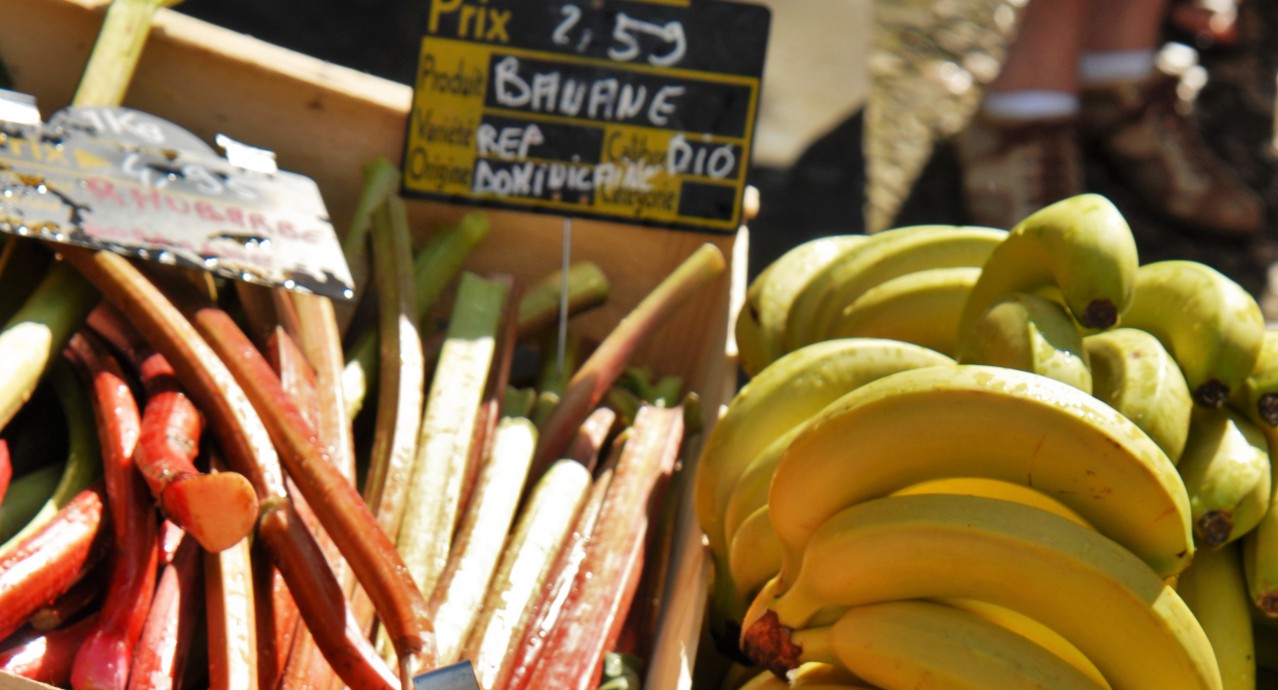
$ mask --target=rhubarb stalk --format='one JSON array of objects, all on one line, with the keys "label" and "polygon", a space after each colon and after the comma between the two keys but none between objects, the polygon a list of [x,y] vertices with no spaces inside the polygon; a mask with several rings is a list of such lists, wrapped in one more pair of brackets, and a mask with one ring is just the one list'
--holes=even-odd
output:
[{"label": "rhubarb stalk", "polygon": [[188,536],[181,540],[172,560],[162,569],[134,660],[127,690],[178,690],[182,689],[186,663],[194,641],[201,608],[202,577],[203,573],[201,549],[193,537]]},{"label": "rhubarb stalk", "polygon": [[725,258],[715,245],[704,244],[694,252],[639,302],[601,342],[571,378],[563,396],[544,424],[532,470],[535,474],[561,455],[565,445],[584,419],[597,405],[629,363],[631,357],[670,317],[700,289],[719,276],[725,269]]},{"label": "rhubarb stalk", "polygon": [[106,597],[95,627],[84,642],[73,663],[72,683],[79,690],[98,688],[122,688],[126,686],[135,645],[140,635],[153,596],[160,551],[154,502],[133,460],[141,429],[141,415],[123,371],[96,336],[83,332],[72,337],[67,347],[67,353],[91,394],[102,450],[105,482],[113,530],[111,570]]}]

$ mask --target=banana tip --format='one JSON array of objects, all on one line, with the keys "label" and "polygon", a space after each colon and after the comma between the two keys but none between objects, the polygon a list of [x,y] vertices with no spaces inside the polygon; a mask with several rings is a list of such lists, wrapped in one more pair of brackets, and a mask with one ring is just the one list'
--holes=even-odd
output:
[{"label": "banana tip", "polygon": [[1212,409],[1217,409],[1223,406],[1230,396],[1230,388],[1218,380],[1213,379],[1203,383],[1193,390],[1193,401],[1200,406]]},{"label": "banana tip", "polygon": [[748,627],[742,635],[742,651],[755,663],[766,668],[779,678],[785,679],[789,671],[799,666],[802,647],[795,644],[792,637],[792,629],[782,624],[775,611],[768,610]]},{"label": "banana tip", "polygon": [[1079,320],[1082,325],[1088,328],[1104,330],[1113,327],[1118,321],[1118,310],[1115,304],[1107,299],[1098,299],[1089,303]]}]

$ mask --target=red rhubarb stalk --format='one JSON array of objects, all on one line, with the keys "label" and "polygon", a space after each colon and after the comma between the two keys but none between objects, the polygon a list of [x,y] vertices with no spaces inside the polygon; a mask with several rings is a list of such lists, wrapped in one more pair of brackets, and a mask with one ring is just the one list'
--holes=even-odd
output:
[{"label": "red rhubarb stalk", "polygon": [[[127,259],[108,252],[91,252],[68,246],[63,251],[66,259],[101,290],[172,365],[183,387],[206,415],[213,433],[232,468],[249,479],[257,493],[262,514],[259,520],[259,536],[269,513],[293,513],[278,458],[264,424],[236,378],[185,317]],[[417,613],[425,608],[412,603],[411,596],[421,597],[415,590],[405,594],[403,568],[385,567],[387,556],[360,551],[347,559],[353,563],[363,558],[364,568],[375,571],[360,580],[380,595],[389,619],[418,624],[415,634],[399,635],[399,639],[423,640],[423,651],[430,634],[428,621]],[[328,615],[320,608],[344,606],[341,601],[322,600],[304,601],[299,592],[324,591],[322,582],[334,577],[321,558],[313,568],[281,569],[309,627],[315,629],[311,619]],[[276,564],[298,557],[297,553],[316,548],[309,532],[303,529],[287,538],[263,540]],[[321,498],[330,513],[337,513],[339,519],[351,520],[350,514],[366,508],[349,483],[342,481],[348,492],[337,489]],[[340,648],[323,648],[335,670],[350,669],[349,659],[363,660],[344,638]],[[267,383],[274,382],[275,400],[282,400],[296,415],[300,415],[279,389],[278,379],[250,344],[249,352],[264,366]],[[379,674],[376,668],[359,668],[359,677],[344,678],[352,688],[381,687],[358,684],[359,680]],[[322,464],[307,458],[297,464],[304,473],[309,466]],[[400,677],[411,683],[412,667],[406,667]],[[359,539],[369,541],[370,530],[365,529]],[[375,552],[378,547],[362,544]],[[327,487],[321,481],[321,494]]]},{"label": "red rhubarb stalk", "polygon": [[147,394],[135,463],[164,514],[199,541],[206,550],[217,552],[236,543],[251,531],[257,515],[257,498],[249,481],[236,472],[205,473],[194,465],[204,424],[204,416],[183,389],[171,364],[137,333],[114,307],[103,302],[89,314],[88,325],[132,361]]},{"label": "red rhubarb stalk", "polygon": [[84,489],[61,508],[52,519],[26,537],[0,560],[0,639],[7,637],[24,624],[34,612],[53,601],[68,590],[90,570],[104,554],[109,535],[105,487],[100,481]]},{"label": "red rhubarb stalk", "polygon": [[8,441],[0,437],[0,503],[3,503],[3,499],[8,489],[13,473],[12,460],[10,454]]},{"label": "red rhubarb stalk", "polygon": [[90,390],[100,437],[105,482],[113,529],[111,568],[106,597],[96,625],[75,657],[72,672],[72,681],[77,690],[126,687],[134,647],[140,635],[153,594],[159,558],[158,526],[153,501],[133,461],[141,426],[139,410],[123,371],[96,336],[83,332],[72,337],[65,350]]},{"label": "red rhubarb stalk", "polygon": [[720,276],[726,266],[722,252],[712,244],[705,244],[696,250],[667,276],[624,317],[621,321],[601,342],[571,378],[561,400],[541,427],[542,431],[532,470],[534,476],[560,456],[569,440],[583,421],[598,404],[629,363],[634,352],[649,340],[666,321],[701,288]]},{"label": "red rhubarb stalk", "polygon": [[97,603],[104,589],[109,576],[107,564],[105,560],[97,565],[88,573],[54,601],[35,612],[28,621],[29,626],[38,631],[45,632],[61,628]]},{"label": "red rhubarb stalk", "polygon": [[171,561],[162,569],[134,659],[127,690],[180,690],[199,619],[202,589],[202,558],[199,543],[189,536],[181,541]]},{"label": "red rhubarb stalk", "polygon": [[54,686],[65,687],[69,685],[73,660],[78,650],[95,625],[98,614],[93,613],[72,624],[31,637],[16,645],[0,651],[0,671]]},{"label": "red rhubarb stalk", "polygon": [[683,437],[683,411],[680,407],[662,408],[644,405],[637,416],[632,433],[626,441],[595,526],[595,538],[586,546],[586,555],[545,649],[526,687],[568,690],[591,690],[599,685],[605,654],[613,649],[638,583],[652,494],[662,479],[673,471]]}]

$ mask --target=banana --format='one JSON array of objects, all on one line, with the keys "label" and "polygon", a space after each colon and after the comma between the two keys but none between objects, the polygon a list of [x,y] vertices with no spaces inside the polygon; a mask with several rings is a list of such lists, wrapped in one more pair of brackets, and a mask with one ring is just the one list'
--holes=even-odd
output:
[{"label": "banana", "polygon": [[1232,541],[1256,526],[1268,508],[1272,489],[1271,465],[1265,435],[1243,415],[1228,408],[1212,409],[1200,407],[1193,412],[1187,441],[1179,466],[1189,497],[1196,540],[1201,547],[1214,548]]},{"label": "banana", "polygon": [[894,228],[873,234],[868,240],[823,268],[796,298],[787,322],[785,341],[789,350],[830,337],[829,329],[844,309],[867,290],[893,278],[925,269],[961,266],[980,267],[1007,234],[1005,230],[975,226],[931,225],[914,225]]},{"label": "banana", "polygon": [[786,448],[773,476],[769,494],[771,521],[784,550],[780,579],[782,590],[793,580],[805,543],[824,520],[849,505],[886,495],[922,481],[944,477],[979,476],[1028,485],[1068,505],[1103,534],[1127,547],[1163,576],[1172,576],[1188,564],[1193,548],[1188,496],[1176,468],[1149,437],[1114,409],[1078,389],[1038,374],[985,365],[953,365],[900,372],[861,386],[823,409]]},{"label": "banana", "polygon": [[784,679],[769,671],[763,671],[738,688],[738,690],[786,690],[802,688],[808,690],[875,690],[869,686],[861,684],[858,679],[839,666],[816,662],[807,662],[790,672],[788,679]]},{"label": "banana", "polygon": [[1074,319],[1085,328],[1103,330],[1114,326],[1132,298],[1138,264],[1137,248],[1129,226],[1114,204],[1103,196],[1089,193],[1067,198],[1039,209],[1018,223],[983,265],[982,275],[974,287],[960,319],[960,334],[993,304],[1011,293],[1056,290]]},{"label": "banana", "polygon": [[1190,392],[1178,365],[1160,341],[1146,331],[1127,326],[1084,336],[1084,343],[1092,373],[1093,395],[1112,406],[1133,421],[1155,441],[1173,463],[1178,463],[1184,449],[1189,430],[1190,417],[1194,406]]},{"label": "banana", "polygon": [[867,382],[905,369],[954,363],[949,357],[915,345],[894,340],[857,338],[833,340],[814,344],[788,354],[768,366],[739,390],[711,431],[697,461],[695,473],[695,504],[700,525],[706,536],[719,573],[728,573],[728,543],[723,532],[724,508],[738,477],[750,461],[776,439],[803,422],[841,395]]},{"label": "banana", "polygon": [[1261,348],[1256,362],[1251,372],[1245,379],[1230,401],[1238,409],[1246,414],[1255,422],[1271,429],[1278,426],[1278,327],[1268,326],[1263,334]]},{"label": "banana", "polygon": [[748,463],[732,490],[724,510],[723,523],[725,537],[730,542],[743,523],[759,509],[767,505],[768,493],[775,468],[786,448],[803,427],[802,423],[777,439]]},{"label": "banana", "polygon": [[1209,640],[1189,609],[1163,577],[1122,546],[1099,533],[1042,510],[1012,502],[973,496],[935,494],[885,497],[853,505],[827,518],[813,534],[791,587],[781,592],[774,577],[753,601],[744,623],[742,647],[756,662],[767,666],[795,658],[797,632],[834,609],[902,599],[949,597],[975,598],[1017,611],[1054,630],[1079,649],[1114,687],[1135,690],[1220,689],[1221,678]]},{"label": "banana", "polygon": [[795,297],[823,267],[865,240],[867,236],[847,234],[822,237],[807,241],[788,250],[763,269],[750,284],[735,325],[735,333],[742,368],[748,376],[752,377],[785,352],[782,346],[788,315]]},{"label": "banana", "polygon": [[1235,542],[1218,549],[1202,550],[1196,555],[1192,564],[1178,578],[1176,589],[1202,626],[1213,647],[1225,690],[1254,690],[1256,686],[1256,669],[1255,642],[1252,630],[1252,615],[1243,572],[1241,551]]},{"label": "banana", "polygon": [[771,578],[777,574],[781,560],[780,546],[771,527],[767,506],[763,505],[742,522],[732,539],[729,552],[729,571],[738,596],[747,601]]},{"label": "banana", "polygon": [[1054,630],[1031,618],[1008,608],[977,599],[956,597],[938,599],[934,601],[966,611],[1005,628],[1037,644],[1068,663],[1100,687],[1109,688],[1109,684],[1092,662],[1075,646]]},{"label": "banana", "polygon": [[1265,330],[1264,317],[1255,299],[1239,284],[1219,271],[1200,262],[1187,260],[1166,260],[1141,266],[1137,273],[1135,293],[1128,309],[1123,315],[1123,325],[1148,331],[1160,340],[1180,366],[1195,402],[1202,407],[1220,407],[1240,388],[1258,360]]},{"label": "banana", "polygon": [[1017,483],[983,477],[946,477],[921,482],[895,492],[890,495],[912,495],[937,493],[981,496],[1016,502],[1048,511],[1088,528],[1094,528],[1079,514],[1061,501],[1036,489]]},{"label": "banana", "polygon": [[846,306],[829,329],[830,337],[875,337],[896,339],[917,344],[951,356],[955,355],[958,318],[969,293],[980,273],[980,268],[968,266],[926,269],[893,278],[867,290],[853,302]]},{"label": "banana", "polygon": [[903,600],[871,603],[850,608],[833,625],[796,631],[793,641],[804,650],[800,658],[841,664],[855,675],[880,688],[926,688],[939,690],[1044,689],[1098,690],[1105,687],[1059,657],[1030,640],[969,611],[926,600]]},{"label": "banana", "polygon": [[1082,335],[1072,318],[1060,304],[1033,294],[1016,292],[999,299],[968,325],[967,329],[957,334],[957,360],[962,363],[995,365],[1040,374],[1060,381],[1088,393],[1092,392],[1092,377]]},{"label": "banana", "polygon": [[1278,619],[1278,501],[1271,500],[1269,507],[1258,524],[1240,538],[1243,554],[1244,574],[1247,581],[1249,595],[1254,605],[1259,612],[1270,619]]}]

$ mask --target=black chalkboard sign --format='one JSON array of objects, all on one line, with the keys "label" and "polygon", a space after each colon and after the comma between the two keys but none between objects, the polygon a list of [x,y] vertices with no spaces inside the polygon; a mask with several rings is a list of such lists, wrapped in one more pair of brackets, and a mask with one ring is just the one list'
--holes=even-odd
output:
[{"label": "black chalkboard sign", "polygon": [[771,16],[765,6],[722,0],[430,0],[403,155],[403,190],[405,195],[706,231],[733,232],[739,225]]}]

